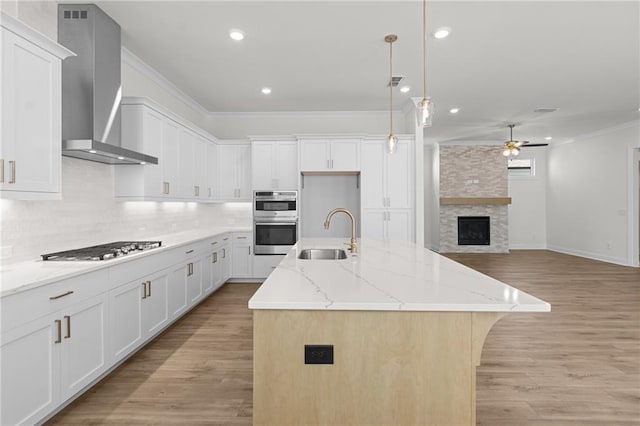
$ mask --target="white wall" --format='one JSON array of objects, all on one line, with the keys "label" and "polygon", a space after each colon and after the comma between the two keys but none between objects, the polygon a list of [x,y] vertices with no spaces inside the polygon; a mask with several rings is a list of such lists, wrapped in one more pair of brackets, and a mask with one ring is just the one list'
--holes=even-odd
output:
[{"label": "white wall", "polygon": [[544,249],[547,245],[546,234],[547,222],[546,213],[547,163],[547,155],[548,149],[544,147],[530,147],[521,149],[518,159],[533,159],[534,163],[535,176],[509,176],[509,195],[512,199],[512,204],[508,207],[509,235],[509,247],[515,249]]},{"label": "white wall", "polygon": [[630,159],[631,147],[640,147],[640,127],[637,121],[618,128],[579,138],[574,142],[553,147],[549,152],[547,198],[547,235],[548,249],[621,264],[628,264],[632,233],[627,215],[632,214],[629,210],[629,194],[633,191],[629,189]]}]

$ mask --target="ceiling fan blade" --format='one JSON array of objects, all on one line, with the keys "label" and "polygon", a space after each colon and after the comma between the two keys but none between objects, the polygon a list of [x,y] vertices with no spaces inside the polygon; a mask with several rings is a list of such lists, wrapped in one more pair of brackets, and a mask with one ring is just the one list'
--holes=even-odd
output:
[{"label": "ceiling fan blade", "polygon": [[535,143],[533,144],[529,143],[525,145],[522,145],[522,147],[532,147],[543,146],[547,146],[550,144],[546,143]]}]

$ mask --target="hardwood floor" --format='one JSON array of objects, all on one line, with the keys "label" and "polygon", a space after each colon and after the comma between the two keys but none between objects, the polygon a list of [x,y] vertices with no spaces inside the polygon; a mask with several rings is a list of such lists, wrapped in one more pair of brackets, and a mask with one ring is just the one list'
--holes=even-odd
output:
[{"label": "hardwood floor", "polygon": [[[479,425],[623,425],[640,424],[640,269],[623,267],[551,252],[519,250],[508,254],[453,254],[449,257],[550,302],[552,313],[508,315],[497,323],[487,337],[477,377],[477,421]],[[252,401],[252,316],[246,303],[257,288],[257,284],[228,284],[217,292],[93,388],[53,418],[48,424],[169,424],[250,425]]]}]

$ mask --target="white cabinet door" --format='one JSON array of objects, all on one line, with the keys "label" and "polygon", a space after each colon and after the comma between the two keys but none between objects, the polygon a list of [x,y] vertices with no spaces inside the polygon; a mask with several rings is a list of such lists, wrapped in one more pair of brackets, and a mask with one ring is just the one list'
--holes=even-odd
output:
[{"label": "white cabinet door", "polygon": [[168,300],[169,316],[171,320],[178,317],[187,309],[187,273],[188,269],[187,265],[181,264],[183,265],[174,266],[169,274],[168,287]]},{"label": "white cabinet door", "polygon": [[210,273],[211,287],[209,291],[210,292],[214,291],[220,287],[223,283],[222,278],[222,267],[221,250],[218,249],[212,253],[211,258],[211,262],[209,265],[210,269]]},{"label": "white cabinet door", "polygon": [[142,300],[145,295],[145,283],[142,278],[121,286],[111,291],[109,296],[110,312],[110,325],[111,337],[110,351],[113,362],[116,362],[124,358],[142,343],[143,339],[142,322]]},{"label": "white cabinet door", "polygon": [[233,237],[231,262],[232,264],[231,273],[231,277],[236,278],[247,278],[252,277],[252,268],[253,264],[252,255],[252,235],[249,233],[243,233],[241,234],[235,234]]},{"label": "white cabinet door", "polygon": [[360,148],[360,140],[348,139],[332,139],[330,151],[331,151],[330,163],[332,171],[355,171],[360,170],[359,156]]},{"label": "white cabinet door", "polygon": [[202,287],[203,295],[209,295],[213,290],[213,277],[214,261],[217,261],[217,252],[213,252],[204,257],[202,264]]},{"label": "white cabinet door", "polygon": [[198,135],[195,144],[195,154],[194,159],[195,175],[194,188],[195,186],[194,195],[195,199],[200,200],[206,200],[208,197],[208,172],[207,168],[208,166],[207,162],[208,158],[208,148],[209,142]]},{"label": "white cabinet door", "polygon": [[231,250],[230,237],[228,236],[223,237],[219,252],[221,267],[222,284],[226,282],[231,276],[231,261],[232,255]]},{"label": "white cabinet door", "polygon": [[162,329],[169,319],[167,294],[169,277],[167,271],[163,271],[149,277],[144,280],[142,302],[142,333],[145,340],[155,334]]},{"label": "white cabinet door", "polygon": [[180,128],[178,124],[169,119],[165,119],[163,125],[162,149],[162,153],[158,160],[162,171],[162,190],[165,198],[171,198],[175,197],[179,194],[180,186],[179,180],[180,178],[180,167],[181,163],[180,159],[181,153],[179,147],[179,134]]},{"label": "white cabinet door", "polygon": [[[75,305],[63,311],[62,321],[61,368],[61,385],[62,399],[65,400],[72,396],[94,380],[107,368],[107,362],[105,358],[107,343],[107,296],[103,294]],[[135,328],[138,324],[129,324]]]},{"label": "white cabinet door", "polygon": [[202,259],[194,259],[188,264],[188,268],[190,268],[187,273],[187,298],[189,306],[193,306],[203,295],[203,286],[202,281],[203,275],[202,271],[203,261]]},{"label": "white cabinet door", "polygon": [[263,190],[276,189],[275,183],[276,175],[276,162],[275,158],[277,147],[276,142],[252,142],[252,187],[256,190]]},{"label": "white cabinet door", "polygon": [[0,27],[2,38],[0,88],[1,95],[0,164],[0,195],[4,198],[29,199],[47,198],[51,199],[59,198],[60,190],[61,148],[61,60],[54,55],[10,31]]},{"label": "white cabinet door", "polygon": [[385,153],[386,159],[386,172],[387,208],[412,208],[413,192],[414,185],[413,180],[413,166],[412,162],[413,158],[410,141],[398,141],[396,152],[392,154]]},{"label": "white cabinet door", "polygon": [[223,144],[218,147],[219,160],[220,199],[230,201],[250,201],[252,196],[251,191],[251,145],[242,143],[244,144]]},{"label": "white cabinet door", "polygon": [[386,239],[386,223],[387,211],[378,209],[363,209],[361,229],[361,234],[363,237],[367,237],[379,239]]},{"label": "white cabinet door", "polygon": [[276,167],[277,173],[275,178],[276,180],[276,185],[274,189],[287,190],[298,190],[298,143],[295,141],[282,141],[277,143],[277,152],[276,157],[277,163]]},{"label": "white cabinet door", "polygon": [[0,371],[3,375],[0,384],[0,424],[4,425],[25,424],[34,424],[57,407],[60,402],[59,374],[60,354],[58,339],[58,327],[55,321],[60,319],[58,314],[52,314],[38,319],[0,335]]},{"label": "white cabinet door", "polygon": [[412,223],[412,211],[409,209],[403,209],[401,210],[388,210],[386,223],[387,229],[387,233],[386,238],[390,240],[398,240],[411,241],[413,240]]},{"label": "white cabinet door", "polygon": [[378,209],[382,209],[386,207],[386,194],[385,153],[383,144],[378,141],[366,141],[362,143],[361,158],[362,163],[361,180],[361,203],[363,209],[373,208]]},{"label": "white cabinet door", "polygon": [[[149,165],[140,168],[144,174],[144,187],[142,190],[145,196],[156,197],[163,197],[163,188],[161,184],[163,177],[163,141],[165,122],[165,118],[161,115],[152,110],[141,107],[136,108],[141,111],[143,124],[141,130],[135,137],[141,138],[139,145],[142,149],[138,150],[144,153],[158,158],[158,165]],[[132,118],[136,118],[140,115],[129,116],[128,108],[123,109],[123,135],[129,133],[128,125],[134,125]],[[130,166],[121,166],[124,167],[132,167]]]},{"label": "white cabinet door", "polygon": [[206,196],[207,200],[212,201],[219,198],[219,182],[217,173],[218,171],[218,146],[210,141],[207,145],[207,158],[206,171],[207,177]]},{"label": "white cabinet door", "polygon": [[194,198],[195,190],[196,171],[194,165],[194,161],[196,138],[195,134],[185,128],[181,128],[179,134],[179,149],[180,155],[179,157],[180,189],[177,195],[180,198],[184,198],[189,199]]},{"label": "white cabinet door", "polygon": [[236,162],[237,171],[238,201],[251,201],[252,197],[251,186],[251,148],[249,144],[245,144],[237,147],[237,164]]},{"label": "white cabinet door", "polygon": [[255,190],[296,190],[298,186],[298,147],[296,141],[254,141],[252,144],[251,154],[252,162],[252,188]]},{"label": "white cabinet door", "polygon": [[301,171],[325,171],[330,170],[330,143],[326,140],[304,140],[300,142],[301,156]]}]

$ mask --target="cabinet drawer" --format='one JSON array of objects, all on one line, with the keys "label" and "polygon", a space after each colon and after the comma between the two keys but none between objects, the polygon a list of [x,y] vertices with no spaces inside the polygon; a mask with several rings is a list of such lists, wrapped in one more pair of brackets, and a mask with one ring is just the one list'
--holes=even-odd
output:
[{"label": "cabinet drawer", "polygon": [[181,258],[181,251],[177,248],[164,251],[151,253],[145,257],[135,258],[125,262],[112,266],[109,270],[111,284],[115,286],[126,283],[145,276],[149,275],[166,267],[180,262]]},{"label": "cabinet drawer", "polygon": [[0,300],[1,332],[6,331],[50,313],[66,308],[70,305],[105,292],[109,290],[109,276],[107,268],[89,273],[22,292],[17,294],[4,297]]}]

